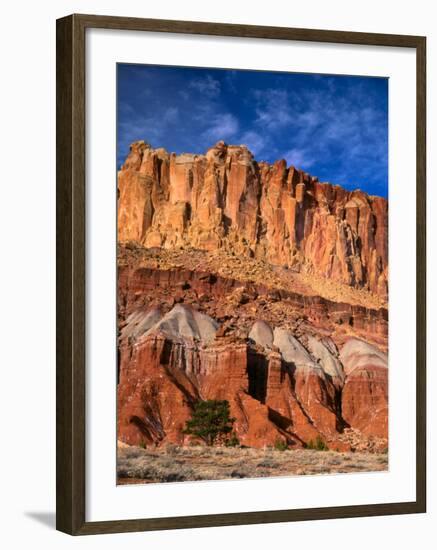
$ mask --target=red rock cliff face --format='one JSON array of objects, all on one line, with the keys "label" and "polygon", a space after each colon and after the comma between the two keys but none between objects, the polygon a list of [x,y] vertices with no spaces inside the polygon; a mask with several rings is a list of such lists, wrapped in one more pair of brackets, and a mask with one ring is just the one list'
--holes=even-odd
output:
[{"label": "red rock cliff face", "polygon": [[388,313],[386,306],[388,265],[386,200],[323,183],[279,160],[276,164],[257,163],[245,146],[229,146],[220,141],[204,155],[175,155],[137,141],[118,175],[118,309],[119,331],[118,438],[128,444],[162,445],[168,442],[188,444],[184,429],[197,400],[228,399],[237,437],[244,446],[265,447],[284,440],[291,447],[301,447],[320,438],[332,449],[347,450],[386,449],[388,438]]},{"label": "red rock cliff face", "polygon": [[388,375],[386,355],[366,342],[352,338],[343,345],[340,353],[332,340],[309,337],[298,339],[289,330],[274,328],[266,322],[257,321],[252,327],[248,339],[243,340],[219,335],[219,325],[211,318],[187,306],[177,304],[166,314],[157,308],[136,310],[127,318],[120,335],[120,378],[118,392],[118,438],[129,444],[187,443],[183,430],[195,402],[200,399],[229,400],[232,416],[236,418],[234,428],[241,443],[256,447],[265,447],[281,440],[291,446],[300,447],[320,437],[333,449],[348,450],[349,445],[343,429],[352,428],[369,437],[387,438],[387,389]]},{"label": "red rock cliff face", "polygon": [[388,205],[385,199],[368,195],[358,190],[349,192],[339,186],[323,183],[280,160],[272,165],[256,161],[245,146],[230,146],[220,141],[204,155],[170,154],[163,149],[153,149],[143,141],[132,144],[130,153],[118,176],[118,214],[119,242],[135,241],[147,247],[177,248],[182,247],[209,250],[221,249],[265,260],[272,264],[289,266],[304,273],[312,273],[325,278],[359,288],[367,289],[382,297],[387,296],[388,262]]},{"label": "red rock cliff face", "polygon": [[[195,271],[186,269],[157,269],[142,267],[122,266],[118,272],[118,292],[120,303],[119,312],[124,316],[143,306],[145,296],[148,304],[151,298],[154,306],[166,301],[173,304],[176,299],[182,302],[194,304],[216,319],[225,317],[232,314],[238,316],[240,328],[244,322],[249,323],[268,316],[267,306],[272,297],[280,302],[282,311],[286,316],[288,309],[303,312],[312,324],[327,328],[333,324],[352,325],[356,331],[361,331],[361,335],[380,343],[386,344],[388,313],[385,308],[374,309],[342,302],[334,302],[318,296],[304,296],[296,292],[283,290],[273,290],[266,285],[260,285],[222,277],[199,270]],[[247,296],[248,302],[246,306],[234,303],[233,299],[238,291]]]}]

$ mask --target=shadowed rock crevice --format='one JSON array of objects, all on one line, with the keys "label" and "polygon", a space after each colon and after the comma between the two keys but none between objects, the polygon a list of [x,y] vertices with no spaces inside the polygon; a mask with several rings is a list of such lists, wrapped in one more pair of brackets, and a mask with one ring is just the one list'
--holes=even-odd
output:
[{"label": "shadowed rock crevice", "polygon": [[269,407],[268,413],[269,417],[269,419],[273,422],[280,428],[283,430],[288,430],[292,424],[292,423],[291,419],[287,418],[286,416],[282,415],[277,411],[274,410]]},{"label": "shadowed rock crevice", "polygon": [[249,386],[248,390],[250,395],[262,403],[265,403],[267,390],[268,370],[268,361],[264,354],[259,353],[254,350],[249,348],[247,358],[247,369],[249,382]]},{"label": "shadowed rock crevice", "polygon": [[[139,443],[147,442],[148,443],[155,443],[161,441],[165,435],[162,429],[159,425],[160,421],[154,422],[155,426],[149,426],[147,420],[153,418],[150,413],[146,408],[145,412],[145,416],[141,418],[135,415],[130,417],[130,423],[138,430],[139,438]],[[157,423],[159,427],[156,427]]]}]

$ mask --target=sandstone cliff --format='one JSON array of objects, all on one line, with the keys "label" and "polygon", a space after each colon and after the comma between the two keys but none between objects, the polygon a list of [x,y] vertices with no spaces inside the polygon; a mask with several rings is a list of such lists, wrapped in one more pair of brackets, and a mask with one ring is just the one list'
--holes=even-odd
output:
[{"label": "sandstone cliff", "polygon": [[323,183],[280,160],[273,165],[255,161],[246,147],[218,143],[204,155],[175,155],[136,141],[118,175],[118,314],[119,328],[118,439],[129,444],[162,445],[168,442],[183,444],[190,442],[182,431],[198,399],[227,399],[236,420],[235,430],[242,444],[261,448],[283,440],[296,449],[320,438],[335,450],[386,450],[388,439],[388,335],[387,282],[388,273],[387,200]]},{"label": "sandstone cliff", "polygon": [[119,242],[135,241],[147,247],[193,248],[211,251],[222,248],[233,253],[265,260],[271,264],[288,266],[294,270],[316,275],[355,287],[367,289],[383,297],[387,296],[388,260],[387,232],[388,218],[388,205],[385,199],[368,195],[358,190],[350,192],[339,186],[319,182],[317,178],[287,165],[283,159],[271,164],[256,161],[246,146],[234,146],[219,142],[204,155],[182,154],[169,154],[165,149],[153,149],[144,141],[132,143],[130,152],[118,175],[118,232]]},{"label": "sandstone cliff", "polygon": [[333,449],[346,450],[351,447],[343,433],[345,429],[352,427],[366,436],[382,438],[382,445],[386,446],[387,430],[387,356],[374,346],[352,337],[343,345],[340,353],[331,338],[304,337],[298,340],[292,332],[258,321],[252,327],[247,340],[219,335],[216,321],[188,306],[177,304],[166,314],[157,308],[136,311],[129,316],[121,331],[120,342],[120,378],[118,396],[118,430],[120,440],[130,444],[160,444],[164,442],[187,443],[183,430],[195,402],[200,399],[228,399],[235,421],[235,431],[241,443],[256,447],[272,446],[279,440],[286,441],[288,445],[300,447],[320,437]]}]

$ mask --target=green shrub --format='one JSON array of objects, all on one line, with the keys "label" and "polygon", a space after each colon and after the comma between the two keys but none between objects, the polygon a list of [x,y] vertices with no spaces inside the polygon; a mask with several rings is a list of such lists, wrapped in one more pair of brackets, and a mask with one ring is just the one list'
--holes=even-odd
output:
[{"label": "green shrub", "polygon": [[323,439],[319,436],[314,440],[310,440],[306,445],[307,450],[308,449],[320,451],[328,451],[329,449],[327,445]]},{"label": "green shrub", "polygon": [[232,428],[235,418],[231,418],[229,404],[227,400],[208,400],[204,401],[198,401],[195,405],[193,410],[191,419],[188,420],[183,431],[185,434],[192,435],[201,439],[209,446],[212,446],[217,440],[226,436],[232,432]]},{"label": "green shrub", "polygon": [[231,435],[230,438],[226,441],[225,445],[228,447],[236,447],[240,445],[240,441],[234,431]]},{"label": "green shrub", "polygon": [[288,445],[287,442],[281,439],[276,439],[275,443],[274,444],[274,449],[280,451],[284,451],[288,449]]}]

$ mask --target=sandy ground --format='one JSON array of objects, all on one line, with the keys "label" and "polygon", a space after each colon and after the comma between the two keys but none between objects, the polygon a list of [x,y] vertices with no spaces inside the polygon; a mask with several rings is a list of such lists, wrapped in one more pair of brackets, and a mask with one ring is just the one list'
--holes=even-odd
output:
[{"label": "sandy ground", "polygon": [[147,483],[250,478],[280,476],[333,474],[358,472],[383,471],[388,469],[388,454],[352,453],[343,453],[331,451],[301,450],[289,450],[281,451],[274,449],[232,448],[218,447],[208,448],[200,446],[192,447],[180,447],[169,445],[164,449],[147,449],[124,446],[118,449],[118,484]]}]

